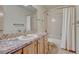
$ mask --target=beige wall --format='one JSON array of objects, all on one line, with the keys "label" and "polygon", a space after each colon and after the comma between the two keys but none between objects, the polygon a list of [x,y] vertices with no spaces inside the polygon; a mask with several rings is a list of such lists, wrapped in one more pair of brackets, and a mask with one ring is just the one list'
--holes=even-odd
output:
[{"label": "beige wall", "polygon": [[32,16],[31,21],[31,28],[32,32],[37,32],[37,17],[35,12]]},{"label": "beige wall", "polygon": [[[31,13],[26,10],[26,9],[16,5],[5,5],[3,6],[5,14],[4,19],[4,33],[13,33],[18,32],[18,30],[24,31],[26,26],[25,27],[26,23],[25,20],[27,19],[27,15],[29,15]],[[15,26],[12,24],[24,24],[24,26]]]},{"label": "beige wall", "polygon": [[[52,9],[48,11],[48,15],[47,24],[48,25],[47,28],[48,36],[56,39],[61,39],[62,26],[63,14],[63,10],[61,9]],[[53,19],[56,19],[54,20],[53,21],[52,23],[52,18]]]},{"label": "beige wall", "polygon": [[4,15],[3,6],[0,6],[0,33],[3,33],[4,23]]},{"label": "beige wall", "polygon": [[[79,53],[79,24],[76,24],[76,52]],[[79,6],[76,6],[76,22],[79,21]]]},{"label": "beige wall", "polygon": [[[43,31],[44,32],[47,29],[47,32],[49,33],[48,36],[52,37],[57,39],[61,39],[61,32],[62,32],[62,19],[63,19],[63,10],[62,9],[51,9],[51,10],[48,10],[48,12],[44,12],[43,10],[41,14],[35,14],[35,15],[34,14],[32,19],[32,30],[33,32],[39,31],[40,32],[40,31]],[[55,18],[56,19],[56,22],[53,22],[51,21],[52,20],[52,18]],[[38,18],[40,18],[40,20],[43,20],[43,21],[40,21],[38,22]],[[41,15],[41,16],[38,16],[38,15]],[[47,13],[48,13],[48,16]],[[37,16],[38,16],[38,17]],[[40,17],[41,17],[41,18]]]},{"label": "beige wall", "polygon": [[45,11],[47,11],[43,8],[39,6],[35,6],[35,7],[37,10],[35,14],[33,14],[32,21],[32,31],[35,32],[44,32],[45,30],[45,19],[46,21],[45,17],[46,19]]}]

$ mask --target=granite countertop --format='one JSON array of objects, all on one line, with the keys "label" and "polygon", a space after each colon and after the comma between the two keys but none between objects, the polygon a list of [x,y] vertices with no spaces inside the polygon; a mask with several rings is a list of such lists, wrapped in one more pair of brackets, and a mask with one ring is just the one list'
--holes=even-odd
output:
[{"label": "granite countertop", "polygon": [[[20,40],[16,38],[17,39],[11,40],[0,40],[0,54],[9,54],[14,52],[24,47],[29,45],[30,44],[34,41],[37,40],[43,36],[47,35],[45,34],[47,33],[38,33],[34,34],[31,35],[33,36],[26,36],[25,39],[20,39]],[[34,36],[32,35],[36,35],[37,36]]]}]

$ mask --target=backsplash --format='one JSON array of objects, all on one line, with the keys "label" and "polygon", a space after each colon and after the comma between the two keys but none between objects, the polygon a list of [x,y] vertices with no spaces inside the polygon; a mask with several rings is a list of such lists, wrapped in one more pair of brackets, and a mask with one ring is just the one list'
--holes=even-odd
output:
[{"label": "backsplash", "polygon": [[17,32],[17,33],[5,34],[0,34],[0,40],[6,40],[10,38],[14,38],[22,35],[26,36],[26,33],[21,32]]}]

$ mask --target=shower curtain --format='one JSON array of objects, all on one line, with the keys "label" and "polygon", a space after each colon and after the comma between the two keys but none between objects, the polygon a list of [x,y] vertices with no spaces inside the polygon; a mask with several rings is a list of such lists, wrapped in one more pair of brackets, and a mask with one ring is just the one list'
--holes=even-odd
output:
[{"label": "shower curtain", "polygon": [[66,8],[63,8],[63,18],[62,31],[62,36],[61,40],[62,38],[61,43],[61,48],[63,48],[70,51],[75,51],[76,50],[75,47],[76,49],[75,44],[75,39],[76,41],[75,36],[75,7],[70,7]]}]

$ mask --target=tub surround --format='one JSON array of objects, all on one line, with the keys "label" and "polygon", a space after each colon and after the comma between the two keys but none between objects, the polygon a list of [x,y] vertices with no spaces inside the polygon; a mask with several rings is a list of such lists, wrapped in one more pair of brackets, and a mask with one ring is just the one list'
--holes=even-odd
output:
[{"label": "tub surround", "polygon": [[[47,37],[47,33],[36,33],[36,34],[30,34],[26,36],[21,36],[21,37],[17,38],[14,39],[14,40],[0,40],[0,54],[12,54],[15,53],[15,54],[23,54],[24,52],[23,52],[24,49],[23,48],[27,47],[32,44],[33,42],[36,42],[38,47],[39,47],[39,44],[38,44],[39,42],[37,41],[44,39],[46,40],[45,38]],[[48,47],[47,50],[44,50],[44,48],[43,48],[43,52],[42,53],[45,53],[45,51],[47,52],[48,51]],[[45,47],[46,44],[44,44],[44,40],[43,40],[43,43],[44,45],[42,46]],[[37,54],[39,51],[38,51],[39,48],[36,51],[37,51]],[[36,50],[33,47],[34,51]],[[20,51],[19,53],[17,51]],[[29,54],[29,53],[26,53],[26,54]],[[28,50],[26,49],[25,51]],[[19,38],[21,38],[20,40]],[[23,38],[23,39],[22,39]],[[17,52],[17,53],[16,53]]]}]

